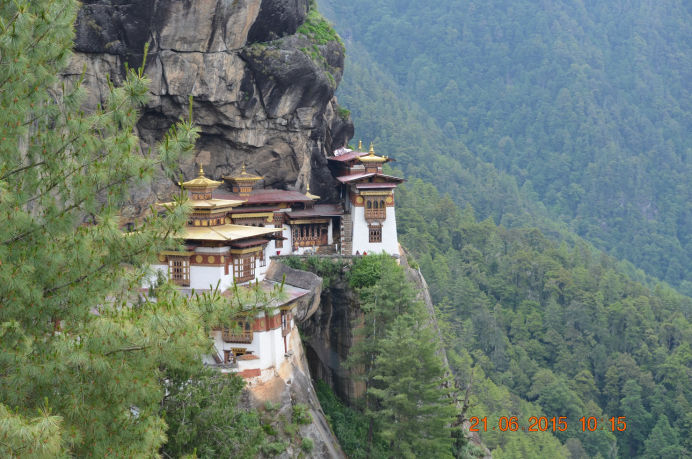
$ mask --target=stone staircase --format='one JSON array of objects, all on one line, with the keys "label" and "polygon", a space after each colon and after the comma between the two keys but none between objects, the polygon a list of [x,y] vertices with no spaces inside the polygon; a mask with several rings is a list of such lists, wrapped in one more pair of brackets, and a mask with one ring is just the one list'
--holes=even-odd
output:
[{"label": "stone staircase", "polygon": [[341,220],[341,255],[352,255],[352,243],[353,229],[352,218],[350,213],[345,213]]}]

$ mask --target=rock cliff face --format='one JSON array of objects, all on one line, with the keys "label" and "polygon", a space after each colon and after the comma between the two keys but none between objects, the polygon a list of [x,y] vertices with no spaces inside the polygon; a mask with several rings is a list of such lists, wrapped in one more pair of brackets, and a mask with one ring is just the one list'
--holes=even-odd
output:
[{"label": "rock cliff face", "polygon": [[315,448],[309,453],[302,451],[293,444],[289,445],[287,450],[278,457],[284,459],[299,457],[342,459],[346,457],[330,428],[312,384],[300,337],[295,328],[288,337],[291,341],[291,346],[294,351],[292,355],[282,363],[280,367],[250,381],[246,389],[249,398],[250,406],[260,410],[266,407],[268,401],[277,407],[275,418],[291,419],[291,414],[294,406],[301,404],[308,406],[309,413],[312,420],[308,425],[301,425],[297,434],[299,438],[311,438]]},{"label": "rock cliff face", "polygon": [[365,388],[364,382],[352,377],[352,371],[344,365],[356,337],[354,333],[362,316],[357,295],[349,285],[346,275],[331,279],[329,287],[322,290],[319,308],[312,314],[299,323],[300,328],[312,377],[326,382],[342,400],[354,405],[356,400],[364,394]]},{"label": "rock cliff face", "polygon": [[[351,121],[340,117],[334,94],[343,72],[344,50],[338,41],[318,42],[299,32],[299,28],[308,18],[310,0],[85,0],[76,25],[76,53],[65,77],[81,74],[86,64],[87,105],[93,107],[102,102],[109,77],[116,83],[124,77],[125,62],[131,67],[141,65],[146,42],[150,46],[145,69],[151,81],[151,100],[144,109],[138,127],[143,149],[155,144],[178,118],[188,113],[188,96],[194,96],[194,120],[201,130],[196,156],[180,165],[186,179],[195,175],[195,162],[204,163],[207,174],[215,179],[238,170],[244,161],[249,170],[265,177],[264,186],[304,191],[308,181],[314,193],[334,199],[336,186],[326,166],[325,155],[344,144],[354,134]],[[172,191],[175,185],[163,179],[137,191],[136,202],[147,204]]]}]

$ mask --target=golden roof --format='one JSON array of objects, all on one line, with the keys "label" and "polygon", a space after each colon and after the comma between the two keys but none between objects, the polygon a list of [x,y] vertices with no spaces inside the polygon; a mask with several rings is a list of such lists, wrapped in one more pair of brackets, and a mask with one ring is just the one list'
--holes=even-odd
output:
[{"label": "golden roof", "polygon": [[[196,209],[211,210],[236,207],[246,202],[247,201],[241,200],[215,199],[210,199],[208,200],[190,200],[189,202],[192,207]],[[157,205],[164,207],[169,207],[174,205],[174,202],[164,202],[162,203],[157,203]]]},{"label": "golden roof", "polygon": [[204,173],[202,165],[200,164],[199,174],[196,178],[189,181],[184,182],[180,184],[183,188],[188,189],[205,189],[209,188],[214,189],[221,185],[224,182],[216,181],[207,178]]},{"label": "golden roof", "polygon": [[249,174],[246,170],[245,164],[243,162],[242,168],[240,174],[233,176],[224,176],[223,178],[227,180],[232,180],[240,182],[241,181],[258,181],[264,178],[261,176]]},{"label": "golden roof", "polygon": [[307,187],[307,191],[305,194],[305,196],[313,200],[319,200],[320,198],[320,196],[315,195],[311,193],[310,192],[310,186],[308,183]]},{"label": "golden roof", "polygon": [[371,142],[370,147],[369,154],[365,156],[360,157],[359,160],[364,163],[383,163],[389,160],[387,156],[383,156],[383,157],[375,155],[374,148],[373,144]]},{"label": "golden roof", "polygon": [[213,241],[233,241],[262,236],[282,231],[282,228],[272,228],[256,227],[232,224],[224,224],[224,225],[205,227],[199,227],[187,226],[182,229],[181,233],[175,235],[176,237],[188,240]]}]

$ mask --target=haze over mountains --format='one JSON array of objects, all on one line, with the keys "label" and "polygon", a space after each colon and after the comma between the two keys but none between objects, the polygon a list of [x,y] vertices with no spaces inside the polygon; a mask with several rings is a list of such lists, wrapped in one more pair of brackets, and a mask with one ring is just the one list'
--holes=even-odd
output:
[{"label": "haze over mountains", "polygon": [[341,104],[352,110],[358,136],[375,140],[383,152],[399,155],[404,172],[433,180],[442,192],[450,192],[457,203],[471,203],[480,215],[510,226],[526,224],[557,228],[546,220],[565,223],[568,229],[617,257],[628,260],[649,274],[667,281],[689,295],[692,291],[692,156],[690,86],[692,79],[692,17],[689,4],[679,1],[652,2],[640,1],[494,1],[447,0],[434,2],[384,1],[373,3],[362,0],[339,2],[329,0],[320,4],[347,44],[348,63],[339,94]]}]

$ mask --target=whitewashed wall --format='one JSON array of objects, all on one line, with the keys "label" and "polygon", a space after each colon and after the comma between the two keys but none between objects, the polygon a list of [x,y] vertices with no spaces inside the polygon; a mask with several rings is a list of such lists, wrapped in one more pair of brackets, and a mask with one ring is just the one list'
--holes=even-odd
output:
[{"label": "whitewashed wall", "polygon": [[353,225],[352,254],[360,253],[377,254],[383,251],[391,255],[399,255],[395,213],[395,207],[386,207],[386,218],[382,226],[382,243],[373,243],[369,242],[369,231],[367,222],[365,219],[365,208],[353,206],[352,211]]}]

